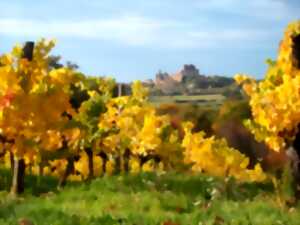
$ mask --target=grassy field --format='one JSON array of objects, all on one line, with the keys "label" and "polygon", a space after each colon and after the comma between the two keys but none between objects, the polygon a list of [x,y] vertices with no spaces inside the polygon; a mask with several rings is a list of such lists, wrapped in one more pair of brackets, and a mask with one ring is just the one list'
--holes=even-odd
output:
[{"label": "grassy field", "polygon": [[[36,225],[90,225],[127,224],[144,225],[148,224],[167,225],[209,225],[230,224],[265,225],[282,224],[291,225],[300,223],[300,207],[292,208],[278,208],[276,201],[271,184],[247,184],[239,185],[232,182],[225,183],[217,179],[201,175],[196,176],[181,174],[171,174],[157,175],[150,173],[136,175],[104,177],[85,184],[72,183],[59,193],[54,187],[56,183],[55,179],[44,178],[40,181],[41,185],[37,188],[38,179],[31,177],[27,177],[27,185],[32,185],[24,195],[17,199],[11,198],[4,189],[0,193],[0,225],[7,225],[21,224],[20,220],[27,221],[24,225],[30,225],[28,221]],[[2,176],[2,189],[8,188],[5,184],[6,176]]]},{"label": "grassy field", "polygon": [[199,95],[189,96],[185,95],[169,96],[151,96],[149,101],[155,104],[177,103],[186,104],[193,104],[209,106],[210,105],[220,105],[225,99],[226,98],[222,95],[218,94],[213,94],[209,95]]}]

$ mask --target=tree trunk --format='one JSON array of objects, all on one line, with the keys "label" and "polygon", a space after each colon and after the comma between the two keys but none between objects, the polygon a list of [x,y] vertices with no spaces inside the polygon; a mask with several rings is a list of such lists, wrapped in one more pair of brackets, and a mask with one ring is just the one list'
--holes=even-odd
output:
[{"label": "tree trunk", "polygon": [[102,161],[102,175],[104,176],[106,172],[106,167],[108,159],[107,154],[104,152],[102,151],[97,155],[101,157]]},{"label": "tree trunk", "polygon": [[89,170],[88,179],[92,179],[94,176],[94,169],[93,156],[93,152],[91,148],[85,148],[85,151],[88,157],[88,166]]},{"label": "tree trunk", "polygon": [[154,169],[157,170],[159,166],[159,164],[162,160],[161,159],[158,155],[154,155],[153,157],[154,161]]},{"label": "tree trunk", "polygon": [[130,150],[127,148],[125,151],[124,156],[123,154],[124,160],[124,169],[125,173],[128,173],[130,169],[129,167],[130,155]]},{"label": "tree trunk", "polygon": [[24,192],[24,187],[25,169],[25,163],[24,159],[19,159],[16,157],[14,157],[13,169],[13,173],[11,189],[11,193],[15,195],[19,194]]},{"label": "tree trunk", "polygon": [[121,156],[119,152],[115,157],[115,161],[114,174],[116,175],[120,174],[121,170]]},{"label": "tree trunk", "polygon": [[39,166],[39,176],[42,177],[43,175],[44,167],[43,163],[40,163]]},{"label": "tree trunk", "polygon": [[72,157],[68,157],[67,160],[67,166],[65,171],[63,175],[60,179],[59,181],[58,188],[61,188],[65,186],[66,184],[67,179],[69,175],[73,173],[75,168],[74,167],[74,158]]},{"label": "tree trunk", "polygon": [[37,185],[39,186],[41,184],[41,180],[44,174],[44,163],[45,162],[41,161],[38,166],[38,170]]},{"label": "tree trunk", "polygon": [[150,158],[150,156],[149,155],[145,156],[140,155],[139,158],[139,167],[141,172],[142,170],[142,169],[144,165]]},{"label": "tree trunk", "polygon": [[140,155],[139,158],[139,163],[140,171],[142,171],[142,168],[146,162],[147,163],[150,160],[154,160],[155,169],[156,167],[157,169],[159,162],[160,164],[161,160],[159,156],[155,155],[148,155],[144,156]]},{"label": "tree trunk", "polygon": [[[300,199],[300,188],[299,190],[300,184],[300,176],[299,172],[300,166],[299,162],[300,156],[300,131],[298,131],[292,145],[292,146],[287,152],[288,157],[291,159],[291,163],[293,174],[295,181],[295,188],[296,198],[299,199]],[[298,130],[300,129],[300,123],[298,126]],[[289,151],[290,149],[290,153]]]},{"label": "tree trunk", "polygon": [[10,152],[10,160],[11,174],[15,173],[14,172],[14,156],[12,152]]}]

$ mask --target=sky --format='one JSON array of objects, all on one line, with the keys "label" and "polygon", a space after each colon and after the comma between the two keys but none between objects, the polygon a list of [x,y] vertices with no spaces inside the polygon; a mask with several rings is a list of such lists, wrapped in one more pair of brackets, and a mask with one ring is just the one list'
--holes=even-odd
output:
[{"label": "sky", "polygon": [[0,54],[9,51],[13,45],[27,41],[35,41],[41,38],[56,39],[57,44],[52,54],[61,55],[64,61],[69,60],[79,65],[81,71],[89,75],[112,76],[118,80],[124,82],[154,78],[156,73],[160,70],[165,72],[174,73],[180,70],[184,64],[193,64],[197,66],[201,74],[232,76],[238,73],[245,73],[258,78],[263,78],[266,68],[265,59],[270,58],[276,58],[277,49],[285,28],[289,22],[300,19],[300,0],[162,0],[40,0],[0,0]]}]

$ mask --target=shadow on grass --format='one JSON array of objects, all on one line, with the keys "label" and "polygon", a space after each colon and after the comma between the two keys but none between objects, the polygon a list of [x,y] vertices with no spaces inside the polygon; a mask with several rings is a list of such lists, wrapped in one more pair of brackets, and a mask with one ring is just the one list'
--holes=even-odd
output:
[{"label": "shadow on grass", "polygon": [[[44,193],[53,192],[57,192],[58,180],[57,178],[48,176],[43,176],[39,177],[34,175],[26,174],[25,179],[25,190],[24,195],[28,194],[37,196]],[[10,170],[1,168],[0,171],[0,191],[5,191],[9,192],[12,178]],[[68,182],[68,186],[77,186],[81,184],[80,182]]]},{"label": "shadow on grass", "polygon": [[[90,182],[68,182],[67,187],[74,187],[79,186],[83,189],[87,190],[91,189],[108,191],[129,193],[133,192],[154,191],[162,192],[169,191],[178,194],[182,194],[190,198],[194,198],[200,195],[209,201],[212,197],[214,188],[220,192],[221,192],[222,197],[233,200],[251,199],[263,192],[272,192],[273,190],[272,184],[268,183],[266,184],[248,183],[240,184],[232,180],[226,183],[225,183],[223,179],[213,178],[202,174],[198,175],[182,174],[169,173],[161,175],[157,175],[156,173],[140,173],[138,174],[133,174],[113,176],[107,176],[102,178],[98,178]],[[57,192],[57,186],[58,182],[57,178],[45,176],[41,177],[30,175],[26,175],[25,180],[25,194],[38,196],[43,193],[53,192]],[[11,175],[9,170],[0,169],[0,191],[8,191],[11,183]]]},{"label": "shadow on grass", "polygon": [[125,219],[118,218],[114,218],[109,215],[104,215],[97,217],[84,217],[73,214],[73,215],[68,214],[60,210],[57,210],[53,208],[37,208],[33,210],[27,210],[26,212],[22,212],[18,211],[13,213],[11,208],[3,209],[3,207],[0,211],[0,218],[3,218],[3,220],[0,219],[0,225],[13,225],[17,224],[20,220],[24,219],[31,222],[32,224],[39,225],[47,225],[51,224],[60,225],[80,225],[84,224],[95,225],[102,224],[100,225],[123,224],[126,222]]},{"label": "shadow on grass", "polygon": [[103,179],[99,178],[92,182],[91,186],[99,189],[104,188],[114,192],[123,192],[128,193],[132,192],[155,191],[161,192],[168,191],[178,194],[182,194],[190,198],[194,198],[200,195],[204,197],[205,199],[210,200],[212,197],[214,189],[220,191],[222,196],[228,199],[235,200],[253,199],[253,198],[262,193],[270,193],[274,191],[272,183],[261,184],[263,183],[239,183],[231,179],[227,183],[222,179],[214,178],[202,174],[198,175],[182,174],[168,173],[160,176],[154,173],[141,173],[139,174],[108,177]]}]

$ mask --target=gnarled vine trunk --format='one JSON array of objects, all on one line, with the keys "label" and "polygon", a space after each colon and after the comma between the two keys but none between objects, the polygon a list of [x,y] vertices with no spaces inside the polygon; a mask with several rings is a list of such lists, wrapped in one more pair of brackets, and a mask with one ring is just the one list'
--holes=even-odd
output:
[{"label": "gnarled vine trunk", "polygon": [[[300,131],[297,132],[295,139],[292,144],[292,145],[286,152],[289,159],[290,160],[291,168],[295,182],[295,187],[296,198],[299,199],[300,197],[300,188],[299,190],[300,184],[300,160],[299,162],[300,156]],[[298,126],[298,130],[300,127],[300,123]]]},{"label": "gnarled vine trunk", "polygon": [[146,163],[150,160],[154,160],[155,166],[156,167],[158,167],[158,165],[161,161],[161,158],[157,155],[147,155],[145,156],[141,155],[137,157],[139,157],[139,167],[141,172],[142,170],[142,169],[145,163]]},{"label": "gnarled vine trunk", "polygon": [[124,171],[127,173],[129,173],[130,167],[129,169],[130,154],[130,150],[128,149],[126,149],[124,155],[123,154],[124,164]]},{"label": "gnarled vine trunk", "polygon": [[88,179],[92,179],[94,176],[94,166],[93,157],[93,153],[92,148],[85,148],[85,151],[88,157]]},{"label": "gnarled vine trunk", "polygon": [[102,151],[98,154],[97,154],[100,158],[101,156],[102,164],[102,175],[104,176],[106,172],[106,167],[108,159],[108,157],[106,153]]},{"label": "gnarled vine trunk", "polygon": [[114,174],[117,175],[121,173],[121,155],[119,151],[115,156],[115,161],[114,170]]},{"label": "gnarled vine trunk", "polygon": [[10,190],[13,195],[16,195],[24,192],[25,174],[25,163],[24,159],[20,159],[15,156],[14,158],[13,167],[13,172],[12,179],[11,190]]},{"label": "gnarled vine trunk", "polygon": [[66,169],[64,173],[60,178],[59,181],[58,188],[61,188],[65,186],[66,184],[67,179],[70,174],[71,176],[72,172],[73,174],[75,169],[74,165],[74,161],[75,161],[74,157],[68,157],[67,160],[67,165]]},{"label": "gnarled vine trunk", "polygon": [[297,36],[293,38],[293,44],[292,49],[293,47],[293,57],[294,57],[297,64],[296,66],[299,70],[300,68],[300,35],[297,35]]}]

